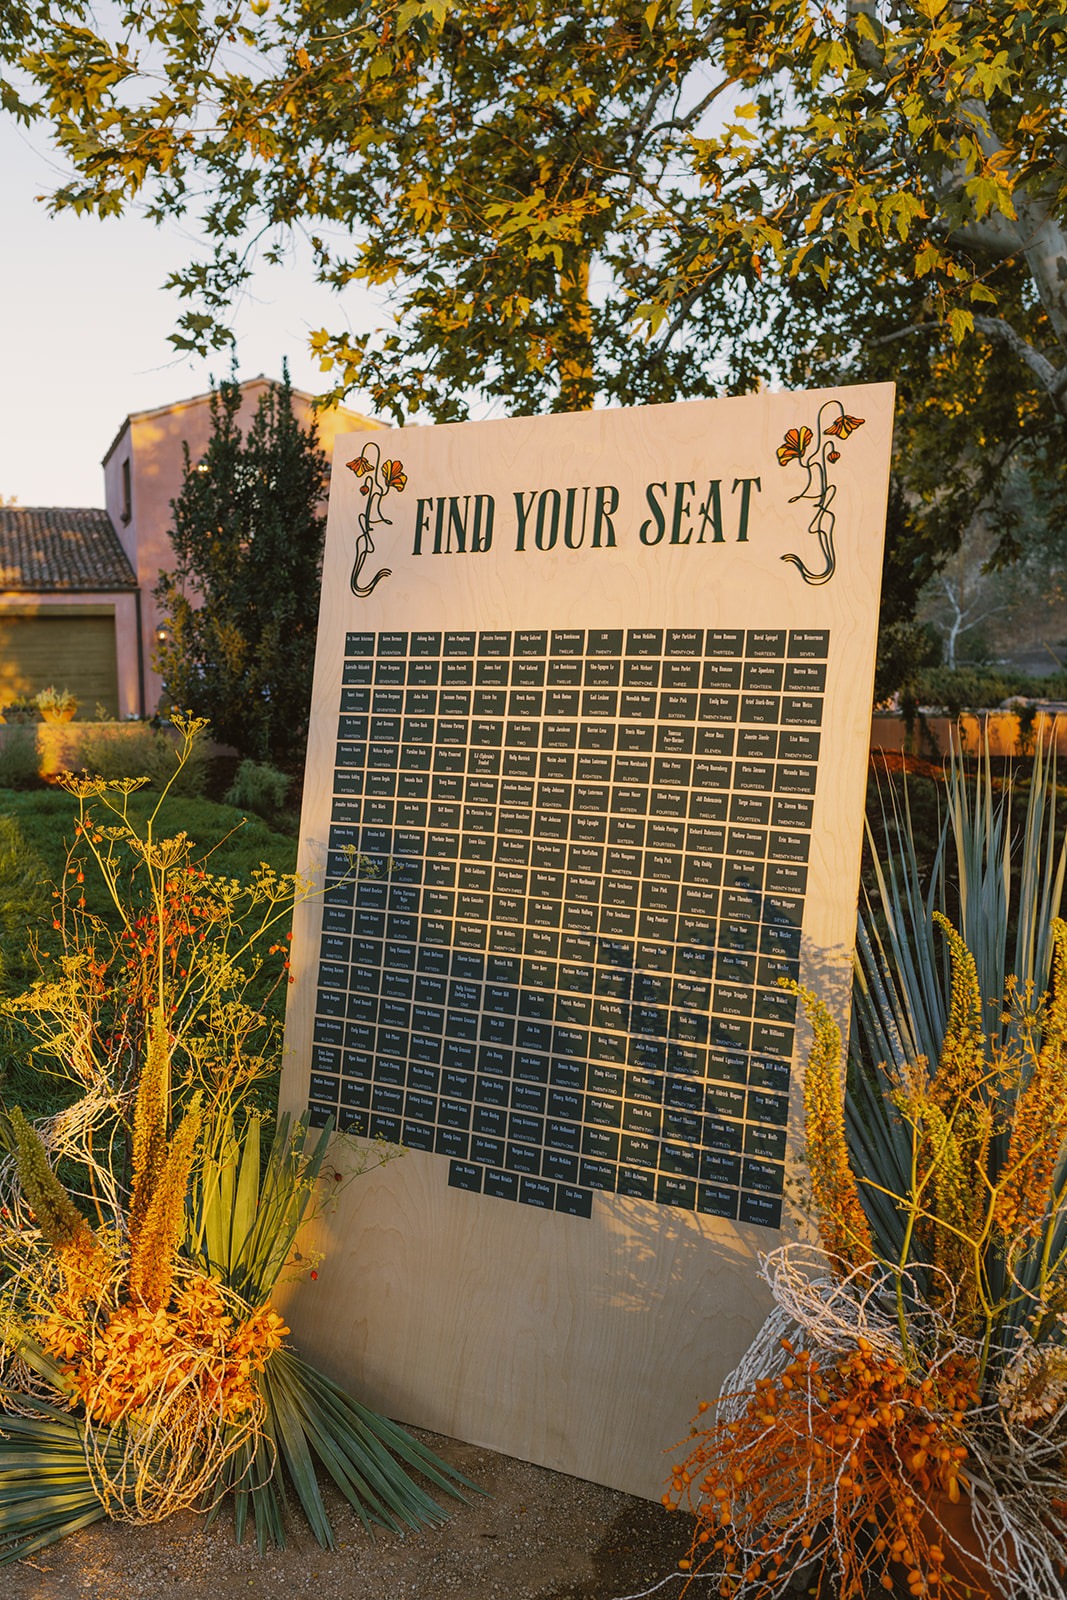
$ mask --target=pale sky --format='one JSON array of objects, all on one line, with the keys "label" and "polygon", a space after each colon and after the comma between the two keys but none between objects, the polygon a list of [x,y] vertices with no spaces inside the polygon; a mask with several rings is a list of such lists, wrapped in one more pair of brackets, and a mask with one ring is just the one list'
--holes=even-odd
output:
[{"label": "pale sky", "polygon": [[[227,352],[202,360],[176,352],[167,341],[182,307],[177,295],[161,288],[166,276],[190,259],[196,242],[180,222],[159,229],[137,215],[105,221],[65,214],[53,219],[34,198],[59,181],[44,138],[0,116],[0,353],[0,497],[15,496],[22,506],[90,506],[103,504],[102,459],[125,416],[207,391],[215,377],[230,373]],[[348,292],[343,299],[316,284],[307,258],[287,268],[264,269],[237,318],[239,377],[279,376],[286,356],[294,386],[315,394],[327,385],[307,350],[307,331],[321,325],[336,331],[348,323],[360,331],[386,320],[386,313],[365,294]],[[363,397],[353,392],[346,402],[358,410],[369,409]]]}]

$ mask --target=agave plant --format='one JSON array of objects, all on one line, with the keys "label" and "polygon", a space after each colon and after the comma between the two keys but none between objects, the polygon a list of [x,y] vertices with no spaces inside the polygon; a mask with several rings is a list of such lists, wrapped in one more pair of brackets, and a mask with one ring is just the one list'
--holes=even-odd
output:
[{"label": "agave plant", "polygon": [[945,814],[929,878],[922,872],[907,791],[883,805],[884,855],[874,850],[875,895],[860,917],[847,1094],[842,1089],[840,1033],[828,1009],[811,992],[799,991],[814,1031],[803,1088],[811,1205],[822,1249],[786,1243],[762,1261],[775,1306],[674,1469],[668,1504],[687,1500],[697,1515],[691,1569],[724,1568],[722,1593],[767,1595],[794,1577],[856,1597],[907,1582],[909,1593],[951,1599],[1014,1593],[1063,1600],[1063,1552],[1067,1544],[1067,923],[1059,919],[1066,855],[1056,840],[1054,762],[1038,754],[1024,808],[1017,807],[1010,780],[998,791],[988,761],[971,781],[957,761],[947,773]]},{"label": "agave plant", "polygon": [[[885,851],[883,859],[868,821],[877,907],[867,893],[858,920],[851,1055],[854,1066],[888,1061],[899,1065],[921,1053],[931,1060],[937,1057],[947,1021],[950,987],[949,957],[932,921],[935,910],[951,919],[975,959],[979,988],[988,1009],[982,1020],[990,1040],[999,1042],[1006,1026],[1001,1002],[1010,976],[1041,991],[1047,988],[1051,958],[1051,926],[1060,909],[1067,861],[1064,845],[1056,846],[1055,802],[1056,788],[1055,756],[1039,748],[1035,754],[1021,825],[1017,825],[1017,797],[1010,777],[998,790],[988,761],[976,771],[972,785],[961,762],[954,756],[946,773],[944,817],[932,869],[925,874],[920,864],[906,785],[901,799],[892,789],[881,804]],[[1009,959],[1010,933],[1016,934]]]},{"label": "agave plant", "polygon": [[[1067,841],[1057,844],[1055,758],[1038,749],[1021,815],[1011,777],[997,790],[988,760],[970,780],[957,759],[946,773],[944,818],[932,868],[923,881],[906,790],[883,804],[884,858],[872,847],[876,905],[868,895],[858,920],[848,1092],[844,1109],[849,1157],[880,1259],[921,1267],[914,1228],[905,1248],[909,1209],[901,1202],[914,1186],[915,1131],[901,1111],[902,1095],[916,1063],[925,1061],[936,1084],[937,1068],[954,1039],[953,1000],[973,1006],[968,1045],[977,1055],[971,1066],[977,1096],[989,1110],[990,1140],[976,1203],[981,1210],[1005,1170],[1016,1113],[1037,1092],[1042,1060],[1055,1052],[1056,1011],[1041,1002],[1052,986],[1056,931],[1067,865]],[[1004,1308],[992,1340],[990,1381],[1013,1346],[1015,1332],[1041,1295],[1039,1279],[1062,1254],[1064,1222],[1055,1203],[1040,1245],[1010,1265],[1019,1292],[1004,1299],[1006,1280],[992,1236],[986,1258],[992,1291]],[[1059,1195],[1067,1169],[1067,1153],[1059,1152],[1049,1175],[1049,1195]],[[1055,1118],[1046,1130],[1055,1139]]]}]

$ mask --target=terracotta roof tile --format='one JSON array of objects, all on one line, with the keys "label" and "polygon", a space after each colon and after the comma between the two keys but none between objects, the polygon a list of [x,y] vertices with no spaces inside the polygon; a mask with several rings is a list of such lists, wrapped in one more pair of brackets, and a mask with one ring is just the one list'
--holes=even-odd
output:
[{"label": "terracotta roof tile", "polygon": [[42,508],[0,507],[0,590],[36,592],[55,591],[105,591],[137,589],[136,577],[105,510],[96,508]]}]

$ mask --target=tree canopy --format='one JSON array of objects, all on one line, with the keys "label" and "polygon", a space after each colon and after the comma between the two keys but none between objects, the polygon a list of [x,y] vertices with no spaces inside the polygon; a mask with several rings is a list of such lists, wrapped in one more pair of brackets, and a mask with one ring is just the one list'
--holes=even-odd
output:
[{"label": "tree canopy", "polygon": [[795,383],[890,375],[901,378],[907,470],[957,534],[963,509],[942,494],[945,456],[959,446],[959,493],[979,504],[1012,450],[1061,455],[1067,392],[1067,14],[1049,0],[989,0],[980,6],[937,0],[747,0],[246,0],[120,3],[107,30],[86,0],[5,1],[9,108],[48,119],[74,173],[52,203],[108,214],[141,197],[153,215],[197,213],[213,250],[173,279],[188,300],[176,341],[201,350],[225,342],[228,307],[258,251],[277,256],[297,228],[310,236],[320,276],[340,289],[355,279],[389,287],[394,322],[370,335],[319,330],[312,339],[338,395],[356,385],[395,417],[460,418],[475,391],[514,411],[661,400],[752,388],[760,379]]}]

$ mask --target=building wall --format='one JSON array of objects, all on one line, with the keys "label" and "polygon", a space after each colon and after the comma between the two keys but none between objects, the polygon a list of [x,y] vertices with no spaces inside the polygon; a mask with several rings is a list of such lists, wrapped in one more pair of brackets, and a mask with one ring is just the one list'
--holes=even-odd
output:
[{"label": "building wall", "polygon": [[[137,646],[138,616],[137,595],[131,592],[50,592],[46,595],[12,591],[0,591],[0,620],[48,616],[53,617],[70,612],[72,628],[76,628],[79,616],[113,614],[116,654],[117,706],[107,708],[122,719],[141,715],[141,689]],[[47,686],[20,682],[14,661],[6,664],[11,676],[11,683],[0,682],[0,698],[15,698]],[[84,692],[76,681],[53,682],[57,689],[66,688],[84,700]],[[80,715],[91,717],[95,709],[93,704],[82,704]]]},{"label": "building wall", "polygon": [[[162,618],[153,593],[160,572],[172,568],[174,561],[170,540],[171,502],[180,494],[184,472],[183,443],[188,443],[190,458],[195,463],[205,452],[211,433],[210,397],[205,394],[166,408],[130,415],[104,460],[105,504],[140,583],[146,716],[155,713],[164,687],[152,663]],[[336,434],[385,426],[342,407],[315,414],[310,397],[294,391],[293,411],[304,426],[314,414],[321,442],[329,460]],[[243,434],[250,428],[260,396],[271,384],[265,377],[243,383],[238,422]],[[126,494],[126,472],[129,486],[128,505]]]}]

